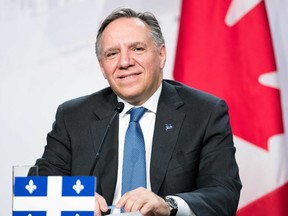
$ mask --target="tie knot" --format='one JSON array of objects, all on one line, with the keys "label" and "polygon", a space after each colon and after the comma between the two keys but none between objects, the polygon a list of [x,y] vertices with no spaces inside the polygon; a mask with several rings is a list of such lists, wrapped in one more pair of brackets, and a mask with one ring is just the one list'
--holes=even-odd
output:
[{"label": "tie knot", "polygon": [[133,108],[129,111],[130,113],[130,122],[138,122],[143,115],[146,111],[146,108],[142,107],[138,107],[140,108]]}]

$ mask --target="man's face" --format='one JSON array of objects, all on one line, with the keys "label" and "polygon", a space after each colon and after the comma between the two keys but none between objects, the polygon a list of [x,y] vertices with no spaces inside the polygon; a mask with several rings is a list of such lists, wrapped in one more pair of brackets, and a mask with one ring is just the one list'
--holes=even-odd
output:
[{"label": "man's face", "polygon": [[102,72],[105,78],[115,93],[123,99],[128,102],[135,105],[141,105],[150,98],[160,85],[163,77],[163,73],[162,70],[165,64],[166,56],[166,49],[164,44],[158,49],[151,37],[150,28],[144,22],[137,18],[120,18],[110,23],[105,29],[102,35],[100,42],[101,56],[99,61]]}]

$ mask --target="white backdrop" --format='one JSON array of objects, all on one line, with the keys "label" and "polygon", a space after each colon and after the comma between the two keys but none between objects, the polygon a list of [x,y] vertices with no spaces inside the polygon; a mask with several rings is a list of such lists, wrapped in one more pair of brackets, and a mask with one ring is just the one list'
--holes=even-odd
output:
[{"label": "white backdrop", "polygon": [[180,8],[180,0],[161,0],[157,1],[151,0],[96,0],[0,0],[0,124],[0,162],[1,166],[0,177],[0,194],[1,198],[0,215],[7,216],[11,215],[12,195],[12,188],[11,177],[12,165],[34,164],[36,159],[41,157],[46,140],[46,135],[51,129],[57,106],[66,100],[94,92],[108,85],[100,72],[94,52],[95,37],[101,20],[116,7],[128,6],[138,10],[147,10],[153,12],[159,19],[167,43],[168,53],[168,58],[165,71],[165,78],[172,78],[175,45],[178,31],[178,19]]}]

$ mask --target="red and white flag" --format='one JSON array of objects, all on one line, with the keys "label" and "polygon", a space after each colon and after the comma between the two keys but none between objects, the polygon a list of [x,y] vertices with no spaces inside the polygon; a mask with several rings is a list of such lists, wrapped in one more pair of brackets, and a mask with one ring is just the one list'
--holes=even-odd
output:
[{"label": "red and white flag", "polygon": [[228,104],[235,144],[237,149],[236,155],[240,170],[240,175],[243,186],[237,216],[255,216],[266,215],[281,216],[288,215],[288,167],[284,137],[279,85],[278,86],[276,67],[270,31],[267,18],[265,5],[263,0],[204,0],[200,1],[194,0],[183,0],[175,62],[174,75],[175,79],[193,87],[206,91],[225,99]]}]

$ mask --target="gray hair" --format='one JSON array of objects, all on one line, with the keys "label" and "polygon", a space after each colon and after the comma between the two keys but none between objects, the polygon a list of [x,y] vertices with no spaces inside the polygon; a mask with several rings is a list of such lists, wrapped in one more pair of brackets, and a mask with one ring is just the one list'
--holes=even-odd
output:
[{"label": "gray hair", "polygon": [[145,12],[141,13],[142,12],[136,12],[133,10],[129,8],[122,8],[114,10],[110,15],[107,16],[107,17],[102,23],[98,31],[98,33],[96,39],[95,47],[96,51],[96,55],[99,61],[101,57],[101,51],[100,42],[102,35],[103,32],[108,25],[115,20],[119,18],[125,17],[128,18],[138,18],[148,25],[150,28],[151,35],[152,39],[157,47],[159,47],[164,44],[165,44],[165,41],[159,24],[157,20],[153,14],[149,12]]}]

